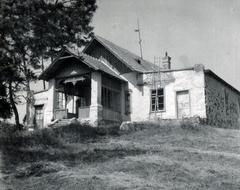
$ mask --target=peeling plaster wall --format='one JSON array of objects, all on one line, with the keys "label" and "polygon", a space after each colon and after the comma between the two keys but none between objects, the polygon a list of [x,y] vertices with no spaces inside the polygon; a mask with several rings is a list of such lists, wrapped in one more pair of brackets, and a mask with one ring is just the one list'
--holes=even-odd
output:
[{"label": "peeling plaster wall", "polygon": [[161,112],[157,113],[158,116],[163,118],[164,119],[176,119],[177,117],[177,103],[176,96],[177,92],[184,91],[188,91],[189,93],[189,101],[190,113],[190,117],[192,117],[196,115],[201,117],[202,118],[206,118],[205,106],[204,83],[204,75],[203,71],[197,72],[194,70],[183,70],[181,71],[177,71],[169,72],[161,74],[162,79],[161,80],[161,88],[164,88],[165,94],[164,99],[165,97],[165,110]]},{"label": "peeling plaster wall", "polygon": [[206,110],[208,121],[207,119],[208,124],[219,127],[226,128],[240,128],[240,95],[233,90],[228,85],[224,84],[208,74],[206,74],[205,77],[205,81],[206,87],[205,85],[206,103]]},{"label": "peeling plaster wall", "polygon": [[[164,88],[165,110],[161,112],[157,112],[156,116],[163,119],[177,119],[177,108],[176,93],[179,91],[183,91],[188,90],[190,99],[190,117],[197,115],[202,118],[206,118],[205,104],[204,83],[204,77],[203,68],[199,70],[191,69],[187,70],[171,71],[172,70],[161,72],[160,78],[155,78],[156,81],[162,81],[158,83],[160,88]],[[127,88],[132,90],[131,97],[131,106],[132,108],[131,113],[128,119],[132,121],[140,121],[149,119],[152,82],[152,78],[153,74],[151,73],[145,74],[130,73],[122,75],[125,79],[129,81]],[[150,113],[150,119],[153,119],[154,113]],[[155,76],[159,75],[156,72]],[[124,119],[128,118],[125,115]]]}]

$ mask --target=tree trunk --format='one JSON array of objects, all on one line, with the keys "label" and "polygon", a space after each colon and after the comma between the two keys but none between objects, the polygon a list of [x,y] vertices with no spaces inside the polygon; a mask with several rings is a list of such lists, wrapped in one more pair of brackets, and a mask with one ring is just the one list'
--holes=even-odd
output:
[{"label": "tree trunk", "polygon": [[32,96],[30,86],[30,82],[29,75],[26,62],[25,63],[24,57],[23,55],[24,72],[24,73],[26,80],[26,90],[27,94],[26,103],[26,118],[27,126],[29,126],[33,124],[33,121],[30,115],[30,109],[32,108],[30,108],[32,100]]},{"label": "tree trunk", "polygon": [[[43,56],[43,52],[42,55],[42,63],[41,68],[42,66],[42,73],[44,70],[44,65]],[[45,91],[46,88],[45,81],[43,79],[43,87]]]},{"label": "tree trunk", "polygon": [[18,131],[20,129],[19,116],[18,111],[15,104],[13,96],[12,83],[12,81],[10,81],[9,84],[9,95],[11,106],[13,110],[15,117],[15,123],[17,127]]},{"label": "tree trunk", "polygon": [[27,124],[28,126],[32,124],[33,124],[33,122],[30,115],[30,111],[31,101],[32,97],[31,96],[30,83],[28,77],[26,77],[26,89],[27,93],[26,106],[26,118]]}]

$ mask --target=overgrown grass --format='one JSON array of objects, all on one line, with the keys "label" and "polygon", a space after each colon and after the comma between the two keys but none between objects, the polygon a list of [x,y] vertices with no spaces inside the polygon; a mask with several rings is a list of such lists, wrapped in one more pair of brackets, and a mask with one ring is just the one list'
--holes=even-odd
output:
[{"label": "overgrown grass", "polygon": [[[7,129],[2,129],[0,140],[1,148],[3,154],[8,156],[8,162],[11,163],[17,164],[25,162],[31,162],[43,160],[55,161],[66,160],[73,160],[83,158],[82,154],[79,154],[79,151],[75,151],[72,143],[84,143],[82,144],[97,142],[105,136],[115,136],[119,135],[119,127],[115,125],[104,128],[105,127],[95,128],[91,127],[88,125],[73,124],[55,128],[45,128],[40,130],[36,130],[32,132],[26,131],[14,131],[12,126],[6,125]],[[88,153],[91,154],[87,157],[93,157],[92,153]],[[80,151],[85,151],[85,149],[81,149]]]},{"label": "overgrown grass", "polygon": [[[2,133],[1,137],[1,141],[4,163],[3,170],[5,189],[45,189],[240,189],[240,131],[235,130],[219,129],[213,128],[209,126],[197,125],[190,123],[186,123],[176,124],[172,122],[159,123],[155,122],[143,122],[139,123],[134,123],[132,131],[119,132],[119,126],[115,125],[104,126],[97,128],[92,128],[86,125],[75,125],[65,126],[55,129],[45,129],[32,132],[26,132]],[[3,182],[0,177],[0,184]]]}]

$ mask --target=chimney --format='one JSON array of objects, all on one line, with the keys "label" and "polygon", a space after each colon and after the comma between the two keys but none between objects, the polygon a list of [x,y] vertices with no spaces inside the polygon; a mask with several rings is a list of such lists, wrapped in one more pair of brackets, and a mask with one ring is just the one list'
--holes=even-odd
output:
[{"label": "chimney", "polygon": [[169,57],[166,51],[165,57],[162,58],[162,64],[163,70],[170,69],[171,69],[171,57]]}]

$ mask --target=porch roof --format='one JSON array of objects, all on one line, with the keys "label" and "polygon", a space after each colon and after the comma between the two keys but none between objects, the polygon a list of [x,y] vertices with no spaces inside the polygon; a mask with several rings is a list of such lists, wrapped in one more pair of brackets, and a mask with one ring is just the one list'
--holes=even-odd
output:
[{"label": "porch roof", "polygon": [[107,49],[116,57],[128,67],[133,71],[139,72],[142,73],[149,71],[153,71],[154,69],[154,64],[150,62],[143,59],[137,55],[136,55],[125,49],[120,47],[113,43],[103,38],[98,36],[94,36],[94,37],[90,43],[89,44],[83,51],[84,53],[88,54],[91,50],[93,48],[96,46],[96,42],[98,42],[102,45]]},{"label": "porch roof", "polygon": [[[62,64],[64,60],[65,59],[74,57],[79,60],[90,68],[96,71],[102,71],[102,72],[110,75],[121,80],[125,81],[125,79],[121,76],[119,75],[112,69],[104,63],[82,52],[80,52],[77,50],[72,49],[68,48],[65,48],[55,60],[40,74],[38,78],[43,80],[47,80],[47,81],[52,77],[54,73]],[[63,56],[67,54],[65,53],[69,54],[67,56]]]}]

